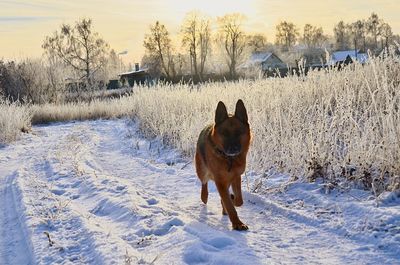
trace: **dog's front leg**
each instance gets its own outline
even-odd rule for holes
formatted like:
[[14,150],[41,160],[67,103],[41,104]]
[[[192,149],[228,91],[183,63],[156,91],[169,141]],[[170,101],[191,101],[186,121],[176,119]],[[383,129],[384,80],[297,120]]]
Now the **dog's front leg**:
[[206,183],[202,184],[201,193],[201,199],[205,205],[206,203],[207,205],[208,197],[208,182],[204,182]]
[[223,204],[232,224],[233,229],[238,230],[247,230],[248,228],[239,218],[237,214],[236,210],[230,197],[229,191],[229,187],[226,183],[216,182],[216,185],[221,198]]
[[233,199],[234,205],[238,207],[243,205],[243,201],[241,189],[241,177],[239,174],[239,176],[234,178],[232,184],[232,189],[234,194],[234,198]]

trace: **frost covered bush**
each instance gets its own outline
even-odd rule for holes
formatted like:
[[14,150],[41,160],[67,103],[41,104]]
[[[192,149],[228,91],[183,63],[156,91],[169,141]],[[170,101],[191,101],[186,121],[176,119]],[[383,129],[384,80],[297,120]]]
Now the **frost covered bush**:
[[221,100],[225,102],[230,112],[234,112],[234,105],[238,98],[243,99],[248,111],[249,119],[253,134],[253,141],[250,151],[248,169],[263,172],[272,169],[313,180],[321,176],[334,183],[337,177],[343,177],[355,181],[366,188],[385,189],[399,186],[392,183],[400,174],[400,121],[399,117],[400,69],[400,59],[391,53],[371,60],[366,65],[354,64],[339,71],[335,68],[311,72],[306,76],[292,76],[287,78],[263,79],[252,81],[240,81],[232,83],[211,83],[197,86],[183,85],[160,85],[154,88],[140,88],[132,97],[135,115],[140,122],[142,130],[149,136],[159,136],[167,143],[181,150],[188,155],[193,155],[198,134],[207,123],[213,122],[216,105]]
[[28,107],[20,104],[16,102],[11,103],[10,101],[0,99],[0,144],[4,144],[13,141],[17,138],[21,131],[25,132],[29,131],[30,127],[31,113]]

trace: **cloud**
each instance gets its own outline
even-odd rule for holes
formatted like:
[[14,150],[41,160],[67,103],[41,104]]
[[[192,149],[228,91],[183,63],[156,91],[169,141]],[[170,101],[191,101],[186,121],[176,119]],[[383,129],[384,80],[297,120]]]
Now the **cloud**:
[[48,9],[53,9],[55,8],[54,4],[51,3],[53,2],[43,1],[38,1],[36,0],[35,2],[31,1],[32,2],[22,1],[18,1],[16,0],[12,1],[6,0],[2,0],[1,3],[3,5],[7,8],[20,8],[41,9],[39,10]]
[[9,16],[0,16],[0,22],[6,22],[25,21],[36,21],[49,20],[60,19],[59,17],[47,16]]
[[26,22],[28,22],[39,21],[37,22],[43,21],[56,20],[60,19],[60,17],[48,16],[0,16],[0,23]]

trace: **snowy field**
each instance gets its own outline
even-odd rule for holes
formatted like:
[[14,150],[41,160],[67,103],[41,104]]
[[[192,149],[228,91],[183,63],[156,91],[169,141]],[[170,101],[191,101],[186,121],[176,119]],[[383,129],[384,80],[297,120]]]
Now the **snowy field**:
[[0,264],[400,264],[400,197],[394,193],[384,193],[376,200],[369,192],[358,190],[336,191],[326,194],[323,185],[316,183],[293,183],[284,175],[272,174],[264,182],[263,189],[256,193],[249,193],[246,181],[250,182],[258,177],[256,173],[248,173],[243,184],[245,203],[238,211],[242,221],[249,225],[249,231],[244,232],[232,231],[228,217],[222,216],[219,197],[214,186],[210,184],[210,198],[207,206],[202,204],[200,198],[200,183],[195,174],[191,160],[184,158],[177,152],[162,146],[157,140],[150,141],[142,138],[135,123],[124,119],[118,120],[59,123],[34,127],[32,134],[23,134],[22,139],[0,149]]

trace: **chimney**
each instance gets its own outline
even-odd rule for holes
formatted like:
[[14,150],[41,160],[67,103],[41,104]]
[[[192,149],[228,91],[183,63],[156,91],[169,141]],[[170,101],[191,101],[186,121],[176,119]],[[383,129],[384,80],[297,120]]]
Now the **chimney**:
[[135,63],[135,71],[139,71],[139,63]]

